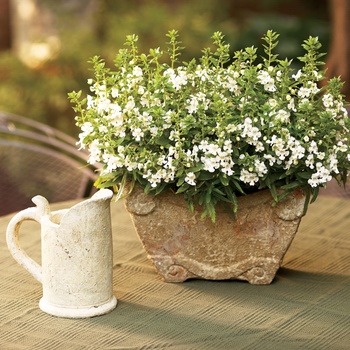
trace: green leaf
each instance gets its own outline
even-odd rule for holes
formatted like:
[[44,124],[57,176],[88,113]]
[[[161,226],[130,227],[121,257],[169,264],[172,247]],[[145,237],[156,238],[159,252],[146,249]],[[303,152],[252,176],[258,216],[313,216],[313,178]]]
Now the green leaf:
[[208,186],[208,188],[206,192],[205,201],[206,204],[210,203],[212,200],[212,186]]
[[203,172],[199,174],[198,179],[198,180],[202,181],[206,181],[212,179],[215,175],[213,173],[207,172]]
[[207,207],[209,215],[213,223],[217,222],[216,221],[216,212],[214,204],[211,202],[207,204]]
[[234,192],[233,193],[230,187],[224,187],[225,192],[228,199],[231,204],[232,202],[233,208],[234,213],[237,212],[238,208],[238,202],[237,197]]
[[118,201],[122,196],[124,192],[125,187],[127,182],[128,173],[124,173],[122,180],[120,183],[117,194],[115,200]]
[[245,193],[240,185],[238,181],[234,180],[232,180],[233,186],[234,184],[235,189],[237,189],[240,193],[245,194]]
[[164,191],[165,189],[168,185],[167,183],[162,183],[161,185],[157,186],[155,194],[157,195]]
[[189,209],[192,214],[194,214],[194,204],[192,198],[189,197],[187,198],[186,199],[188,206]]
[[317,199],[319,192],[319,187],[313,187],[312,190],[312,196],[310,202],[311,203],[312,203]]
[[205,194],[206,194],[205,192],[201,192],[199,195],[198,201],[199,205],[203,205],[203,204],[205,201]]
[[164,133],[163,133],[160,137],[154,138],[154,142],[159,145],[162,146],[168,146],[170,142],[169,141],[168,135],[167,137]]
[[203,165],[201,164],[199,164],[193,167],[188,168],[188,172],[191,172],[196,173],[203,169]]
[[176,186],[180,188],[184,183],[185,181],[185,177],[180,177],[176,184]]
[[214,204],[211,202],[206,204],[205,209],[202,214],[201,217],[201,219],[203,219],[207,216],[209,215],[210,218],[213,223],[217,222],[216,221],[216,213]]
[[229,184],[229,180],[226,175],[222,174],[220,174],[219,178],[221,183],[225,186],[228,186]]
[[271,186],[269,188],[272,196],[275,202],[279,201],[278,200],[278,196],[275,184],[271,184]]
[[286,190],[290,190],[300,187],[301,184],[299,183],[301,182],[295,181],[293,182],[292,182],[288,184],[281,186],[282,189]]
[[231,203],[231,201],[227,198],[223,192],[215,188],[214,188],[212,192],[214,197],[219,200],[223,202]]
[[300,172],[296,174],[298,175],[297,176],[303,179],[310,179],[311,175],[309,172]]
[[190,185],[186,183],[184,184],[177,189],[176,194],[178,194],[186,192],[190,187]]
[[280,201],[287,197],[292,191],[293,190],[287,190],[283,192],[278,195],[278,201]]

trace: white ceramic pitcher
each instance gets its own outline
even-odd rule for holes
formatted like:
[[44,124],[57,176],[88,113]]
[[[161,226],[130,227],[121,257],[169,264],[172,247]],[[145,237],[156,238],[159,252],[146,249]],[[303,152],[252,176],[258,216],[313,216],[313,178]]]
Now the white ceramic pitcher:
[[[43,295],[39,303],[40,309],[49,314],[60,317],[77,318],[91,317],[104,314],[111,311],[116,307],[117,301],[113,294],[113,276],[112,272],[113,260],[112,237],[110,209],[110,203],[113,193],[108,188],[99,191],[90,198],[68,209],[51,212],[48,201],[43,196],[36,196],[32,200],[36,207],[26,209],[16,214],[9,223],[6,236],[8,247],[15,260],[32,274],[43,285]],[[26,220],[34,220],[41,224],[41,237],[42,257],[41,266],[27,255],[20,247],[19,238],[20,225]]]

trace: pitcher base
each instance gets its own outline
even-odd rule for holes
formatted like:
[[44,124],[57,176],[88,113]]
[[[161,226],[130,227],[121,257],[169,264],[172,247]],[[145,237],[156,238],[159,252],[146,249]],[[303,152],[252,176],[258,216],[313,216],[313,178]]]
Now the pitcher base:
[[109,301],[102,305],[97,306],[83,307],[75,307],[77,308],[71,307],[67,308],[65,307],[61,307],[52,304],[43,298],[40,299],[39,306],[42,311],[51,315],[59,317],[70,318],[88,318],[105,314],[110,312],[116,308],[117,304],[117,299],[113,296]]

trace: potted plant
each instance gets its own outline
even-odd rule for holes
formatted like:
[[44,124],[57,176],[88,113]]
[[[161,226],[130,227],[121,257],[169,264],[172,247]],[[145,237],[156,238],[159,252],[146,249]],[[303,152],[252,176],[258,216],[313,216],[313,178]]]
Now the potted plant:
[[[100,187],[115,187],[118,199],[128,186],[127,208],[132,213],[137,232],[144,231],[153,242],[149,243],[141,237],[142,242],[165,280],[180,281],[193,277],[217,279],[228,278],[245,279],[252,283],[270,283],[282,260],[308,204],[316,199],[320,187],[325,187],[332,177],[345,184],[350,165],[349,146],[350,123],[341,92],[342,82],[338,77],[325,82],[318,37],[309,37],[302,45],[305,55],[297,58],[303,67],[296,72],[292,67],[292,59],[279,59],[274,50],[278,43],[278,34],[269,30],[263,37],[264,56],[259,59],[256,47],[248,47],[231,55],[222,33],[217,32],[212,36],[214,48],[204,48],[201,59],[180,63],[181,43],[175,30],[168,32],[167,50],[151,49],[148,54],[138,53],[136,35],[127,36],[126,48],[121,49],[116,56],[114,69],[107,68],[104,61],[96,56],[91,61],[95,77],[89,80],[91,94],[83,98],[80,92],[71,92],[69,96],[77,114],[76,121],[81,130],[78,144],[90,151],[89,163],[101,162],[103,167],[96,185]],[[253,246],[262,243],[267,250],[254,258],[244,245]],[[196,252],[203,257],[215,250],[216,258],[195,258],[192,237],[203,248]],[[227,248],[232,236],[240,237],[243,231],[249,236],[244,240],[234,243],[235,249]],[[174,223],[159,224],[164,216],[175,217]],[[168,227],[170,232],[164,241],[159,238]],[[227,245],[223,250],[216,247],[217,240]],[[279,246],[280,252],[275,254],[270,252],[272,246]],[[221,239],[213,239],[214,231],[221,231]],[[167,214],[165,198],[173,204]],[[178,209],[186,202],[186,210]],[[183,249],[180,243],[187,243],[187,248]],[[185,210],[190,219],[183,218]],[[152,229],[145,228],[147,223],[152,225]],[[243,230],[243,223],[249,229]]]

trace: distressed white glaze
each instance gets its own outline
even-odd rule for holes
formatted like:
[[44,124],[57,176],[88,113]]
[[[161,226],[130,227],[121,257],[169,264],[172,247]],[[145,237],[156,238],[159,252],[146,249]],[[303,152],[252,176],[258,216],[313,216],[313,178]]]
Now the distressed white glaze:
[[[33,275],[43,285],[43,295],[39,303],[41,310],[54,316],[72,318],[80,318],[91,317],[104,314],[111,311],[116,307],[117,301],[113,294],[113,276],[112,272],[113,260],[113,254],[110,209],[110,201],[113,195],[112,191],[103,188],[90,198],[68,209],[51,212],[48,201],[43,196],[37,196],[33,198],[34,207],[26,209],[16,214],[11,220],[8,226],[6,236],[8,247],[15,260]],[[42,264],[40,265],[26,254],[20,245],[19,235],[20,227],[24,220],[36,220],[41,226]]]

